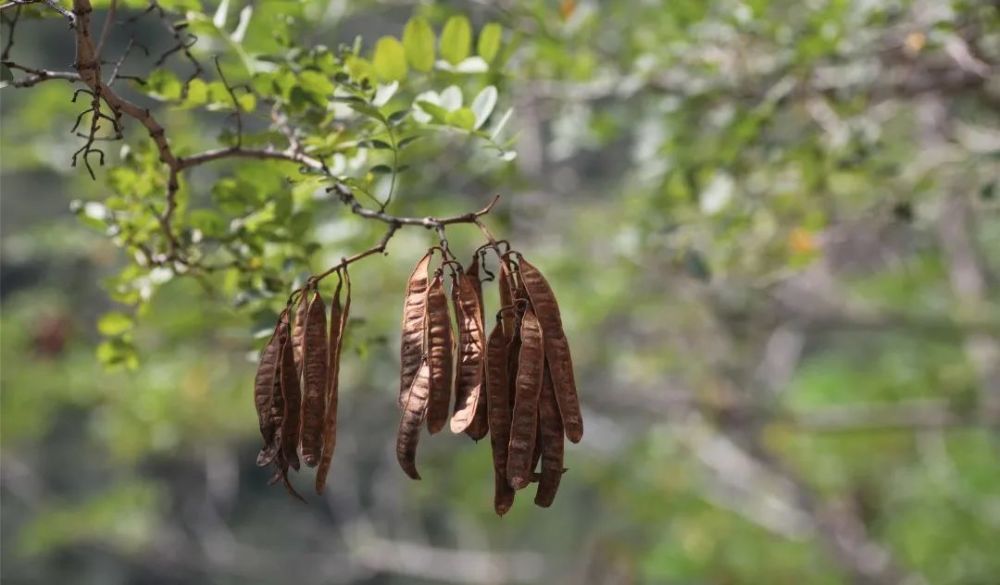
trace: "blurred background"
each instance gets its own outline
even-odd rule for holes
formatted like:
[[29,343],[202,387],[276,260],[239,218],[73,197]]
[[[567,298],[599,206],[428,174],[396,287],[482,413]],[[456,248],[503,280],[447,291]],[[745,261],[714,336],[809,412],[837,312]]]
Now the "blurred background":
[[[71,200],[101,201],[109,169],[97,169],[97,182],[69,163],[79,141],[68,132],[78,112],[69,83],[55,81],[0,93],[2,101],[2,395],[2,578],[5,583],[647,583],[1000,584],[1000,185],[1000,6],[971,0],[469,1],[232,1],[232,18],[247,4],[268,15],[294,10],[309,27],[298,40],[305,46],[395,34],[417,12],[439,26],[452,13],[502,24],[512,50],[498,85],[502,102],[514,108],[509,128],[517,158],[499,165],[460,139],[427,145],[419,170],[409,172],[390,211],[411,215],[454,214],[480,208],[494,192],[503,196],[487,223],[544,271],[557,292],[571,343],[587,429],[582,443],[567,447],[565,476],[553,508],[537,509],[526,492],[503,519],[493,514],[489,444],[445,433],[420,442],[421,482],[408,481],[395,462],[398,321],[405,278],[434,234],[403,229],[380,256],[352,267],[355,296],[342,370],[338,448],[325,496],[294,502],[253,463],[260,443],[250,390],[263,319],[228,291],[187,278],[122,273],[129,259]],[[314,271],[372,245],[381,233],[329,201],[311,226]],[[39,67],[71,68],[74,38],[55,15],[19,25],[11,56]],[[193,142],[223,118],[175,109],[165,114],[173,140]],[[155,291],[135,316],[113,300],[123,279]],[[478,243],[474,226],[451,228],[452,246],[464,259]],[[171,43],[153,21],[137,29],[154,53]],[[203,182],[245,171],[224,165],[203,171]],[[264,16],[250,21],[250,36],[273,25]],[[120,52],[129,38],[111,36],[109,46]],[[311,471],[292,479],[307,491]],[[130,72],[145,71],[141,55]]]

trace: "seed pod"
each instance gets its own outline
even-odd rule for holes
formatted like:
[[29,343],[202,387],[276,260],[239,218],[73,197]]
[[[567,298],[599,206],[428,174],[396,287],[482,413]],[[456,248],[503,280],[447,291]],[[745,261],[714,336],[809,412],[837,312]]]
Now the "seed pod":
[[427,316],[425,329],[430,381],[430,391],[427,418],[428,431],[432,434],[439,432],[444,426],[448,418],[452,393],[453,355],[453,337],[447,295],[445,294],[442,275],[438,274],[434,278],[427,292]]
[[339,400],[339,381],[340,359],[344,334],[349,315],[351,301],[350,282],[345,269],[345,280],[347,284],[346,299],[342,309],[340,300],[341,284],[338,284],[331,306],[329,341],[329,349],[328,382],[326,390],[327,403],[323,424],[323,435],[322,456],[317,472],[315,483],[316,492],[321,493],[325,487],[336,444],[336,436],[337,416]]
[[292,325],[292,345],[295,367],[299,377],[301,378],[303,365],[305,338],[305,323],[307,315],[308,303],[307,304],[309,288],[308,287],[303,290],[296,303],[296,308],[294,311],[294,319]]
[[525,312],[520,328],[521,346],[518,358],[515,404],[513,412],[507,466],[508,481],[513,489],[520,489],[530,484],[532,456],[536,442],[539,397],[541,389],[545,357],[543,332],[532,310],[528,308]]
[[402,321],[401,352],[401,365],[400,390],[398,402],[400,408],[404,408],[407,402],[407,393],[421,364],[424,352],[424,318],[426,310],[426,294],[428,286],[428,268],[431,260],[432,252],[428,251],[418,262],[408,281],[404,303]]
[[513,506],[515,492],[507,481],[506,470],[511,422],[511,409],[509,396],[507,347],[502,323],[498,323],[490,334],[487,346],[487,391],[489,410],[490,439],[492,452],[495,481],[494,510],[501,517]]
[[538,317],[545,339],[545,350],[551,371],[556,395],[567,438],[577,444],[583,437],[583,424],[575,382],[569,345],[564,333],[558,304],[549,284],[539,270],[521,257],[519,261],[520,278],[530,298],[532,306]]
[[294,359],[293,343],[286,343],[282,358],[281,373],[281,388],[284,406],[284,412],[281,432],[282,440],[281,450],[287,463],[295,470],[299,470],[299,462],[297,453],[300,431],[300,424],[301,392],[299,378]]
[[287,321],[287,314],[283,313],[279,321],[277,337],[279,349],[276,358],[276,363],[267,415],[270,429],[265,439],[265,445],[258,455],[256,463],[259,467],[264,467],[270,464],[281,451],[282,439],[282,429],[285,412],[284,398],[282,392],[282,366],[284,354],[289,343],[289,327]]
[[505,338],[509,344],[512,341],[515,335],[516,324],[515,320],[516,316],[513,310],[504,310],[514,306],[514,289],[511,270],[506,259],[502,259],[500,263],[498,282],[501,316]]
[[427,360],[422,360],[421,364],[410,388],[407,393],[407,402],[402,415],[397,436],[396,450],[398,462],[405,473],[413,479],[419,480],[420,476],[416,468],[416,452],[419,439],[420,429],[426,415],[430,381],[430,369]]
[[[472,421],[465,432],[472,439],[478,441],[487,435],[489,431],[488,392],[481,391]],[[479,321],[482,327],[483,333],[485,337],[485,312],[482,294],[482,284],[479,277],[479,255],[475,254],[467,274],[473,286],[477,299],[480,312]],[[480,359],[481,372],[480,379],[485,381],[486,367],[485,359]]]
[[282,324],[280,318],[270,339],[261,352],[254,383],[254,401],[259,421],[259,426],[265,449],[272,441],[276,429],[271,413],[271,404],[275,379],[278,369],[281,345],[281,334]]
[[304,331],[302,419],[301,438],[303,462],[310,467],[317,466],[321,455],[323,426],[326,407],[326,398],[328,382],[328,355],[326,306],[318,291],[314,292],[308,303]]
[[276,471],[268,483],[272,485],[280,480],[288,493],[300,501],[305,502],[304,498],[298,493],[288,479],[288,474],[289,462],[284,457],[283,452],[279,451],[275,461]]
[[541,475],[534,500],[535,504],[541,507],[549,507],[553,502],[557,492],[563,471],[564,447],[564,431],[552,380],[550,369],[546,364],[539,406],[539,415],[541,446]]
[[452,288],[452,292],[459,332],[459,356],[455,376],[455,387],[456,401],[450,425],[452,432],[457,434],[465,431],[471,423],[477,408],[482,387],[483,375],[482,365],[485,338],[479,304],[472,281],[467,274],[459,274]]

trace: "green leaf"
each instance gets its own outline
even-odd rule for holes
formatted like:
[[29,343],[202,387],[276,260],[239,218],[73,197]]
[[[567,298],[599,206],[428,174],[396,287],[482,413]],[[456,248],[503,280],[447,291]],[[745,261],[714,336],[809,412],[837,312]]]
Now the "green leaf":
[[433,67],[435,55],[435,35],[432,28],[423,17],[414,17],[405,25],[402,40],[407,60],[414,69],[424,72],[430,71]]
[[487,63],[491,63],[496,56],[500,48],[502,37],[502,27],[496,23],[488,23],[480,32],[477,45],[477,52]]
[[306,70],[299,75],[299,83],[301,88],[309,93],[313,96],[313,101],[320,105],[324,105],[328,99],[334,92],[334,85],[326,76],[316,71]]
[[156,69],[147,78],[145,88],[148,95],[157,99],[166,100],[174,100],[180,97],[182,89],[182,84],[172,72],[164,69]]
[[373,57],[373,63],[376,76],[379,80],[387,82],[396,81],[405,79],[407,72],[406,52],[402,44],[396,38],[389,36],[384,36],[377,41]]
[[237,98],[237,102],[244,111],[250,112],[254,110],[256,106],[256,96],[251,93],[245,93]]
[[131,317],[121,312],[107,312],[98,320],[97,327],[99,332],[103,335],[109,337],[117,336],[129,331],[133,328],[134,323]]
[[464,107],[448,114],[448,124],[465,130],[470,131],[474,129],[476,121],[475,113],[469,108]]
[[430,115],[433,120],[439,123],[447,123],[449,112],[440,106],[425,100],[421,100],[416,103],[418,107],[429,115]]
[[483,89],[474,99],[471,108],[475,116],[475,129],[482,127],[489,117],[493,110],[496,104],[498,92],[495,86],[490,85]]
[[204,104],[208,98],[208,85],[202,80],[197,78],[191,80],[188,85],[186,98],[182,107],[195,107]]
[[471,28],[468,19],[464,16],[453,16],[446,23],[440,39],[440,49],[442,57],[450,64],[456,65],[466,58],[469,54],[471,42]]
[[389,174],[393,172],[392,167],[384,164],[380,164],[373,167],[369,170],[373,174]]

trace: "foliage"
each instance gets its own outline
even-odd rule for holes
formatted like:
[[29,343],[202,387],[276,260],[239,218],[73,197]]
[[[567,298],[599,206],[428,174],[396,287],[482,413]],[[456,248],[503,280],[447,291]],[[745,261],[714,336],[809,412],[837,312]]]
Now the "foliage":
[[[144,0],[119,0],[117,26],[106,44],[105,80],[126,51],[114,90],[152,110],[180,158],[232,148],[273,153],[261,158],[228,155],[183,169],[169,215],[170,171],[144,126],[126,118],[122,141],[93,143],[106,157],[82,151],[91,115],[81,118],[82,138],[65,135],[91,100],[59,78],[3,91],[3,483],[5,580],[35,582],[104,574],[103,582],[148,581],[169,573],[211,582],[370,580],[475,582],[487,560],[497,582],[630,582],[989,583],[1000,570],[991,537],[996,533],[998,359],[1000,222],[997,218],[999,12],[990,2],[898,0],[602,2],[443,3],[167,1],[143,16]],[[492,231],[519,242],[557,288],[589,427],[583,443],[569,448],[559,501],[546,512],[523,505],[499,521],[481,506],[493,492],[486,446],[454,438],[421,446],[422,483],[405,483],[392,458],[399,297],[409,270],[434,233],[401,228],[381,254],[351,266],[356,296],[344,357],[341,439],[326,501],[301,509],[267,489],[251,463],[256,447],[250,385],[259,332],[303,279],[379,242],[388,224],[351,213],[333,185],[344,185],[364,209],[400,217],[449,217],[482,208],[495,191],[503,197],[488,218]],[[65,18],[39,2],[21,7],[16,41],[4,58],[3,83],[17,86],[36,74],[7,64],[60,72],[71,62]],[[450,248],[463,255],[478,245],[479,230],[459,224],[447,228]],[[110,3],[94,2],[95,37]]]

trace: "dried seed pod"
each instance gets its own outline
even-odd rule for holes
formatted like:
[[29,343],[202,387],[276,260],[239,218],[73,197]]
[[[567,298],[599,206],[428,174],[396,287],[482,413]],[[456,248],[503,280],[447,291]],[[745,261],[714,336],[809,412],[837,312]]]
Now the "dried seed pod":
[[521,346],[519,351],[515,401],[513,412],[507,466],[508,481],[513,489],[520,489],[530,484],[532,458],[537,434],[539,394],[541,390],[545,358],[543,333],[538,320],[530,307],[525,312],[520,329]]
[[459,354],[455,377],[455,386],[456,402],[450,424],[453,433],[462,433],[469,427],[475,414],[482,388],[483,372],[482,364],[485,338],[478,299],[472,281],[467,274],[459,274],[455,280],[452,291],[459,331]]
[[416,468],[416,452],[419,439],[420,429],[426,414],[430,383],[430,368],[427,360],[422,360],[421,364],[410,388],[407,393],[407,402],[402,415],[397,436],[396,450],[398,462],[405,473],[413,479],[419,480],[420,476]]
[[287,315],[283,313],[278,326],[278,350],[274,376],[272,381],[271,396],[269,403],[267,416],[270,428],[265,439],[265,446],[258,454],[256,464],[261,467],[266,466],[273,462],[281,450],[282,440],[282,430],[285,413],[285,406],[282,391],[282,365],[287,346],[290,344],[289,338],[290,336]]
[[271,413],[271,404],[275,380],[278,370],[281,345],[282,321],[281,316],[270,339],[261,352],[254,383],[254,401],[259,421],[259,426],[265,449],[272,441],[276,428]]
[[398,403],[400,408],[404,408],[407,402],[407,393],[421,364],[424,352],[424,318],[426,310],[426,294],[428,286],[428,269],[433,252],[428,251],[418,262],[409,278],[404,303],[402,320],[400,393]]
[[[322,454],[315,481],[315,488],[317,493],[321,493],[324,489],[336,444],[336,434],[337,416],[339,401],[339,382],[340,358],[345,330],[349,315],[351,301],[350,282],[345,267],[344,276],[345,280],[338,284],[331,305],[329,340],[328,384],[326,390],[326,408],[323,424],[323,437]],[[342,309],[340,295],[343,282],[347,282],[346,299]]]
[[[477,441],[486,436],[489,432],[488,393],[481,390],[472,421],[465,432],[471,438]],[[480,312],[479,321],[483,329],[483,334],[485,337],[485,312],[482,294],[482,284],[479,277],[479,254],[474,254],[472,263],[467,273],[476,295]],[[480,379],[485,381],[486,367],[485,359],[480,359],[481,372]]]
[[511,408],[508,384],[508,369],[507,346],[502,323],[498,323],[490,334],[487,345],[487,376],[486,381],[489,410],[489,425],[492,431],[490,435],[495,481],[494,510],[501,517],[513,506],[515,491],[509,485],[506,474],[506,470],[511,422]]
[[519,261],[520,280],[526,290],[545,336],[545,351],[551,370],[555,391],[567,438],[576,444],[583,438],[583,424],[575,382],[569,345],[564,332],[557,300],[549,284],[539,270],[521,257]]
[[303,462],[310,467],[316,466],[321,456],[323,425],[326,408],[326,399],[328,380],[328,356],[326,306],[318,291],[314,291],[307,308],[304,327],[303,368],[303,388],[301,422],[301,449]]
[[539,406],[539,416],[541,444],[541,475],[534,500],[535,504],[541,507],[549,507],[553,502],[557,492],[563,471],[564,447],[564,431],[552,380],[550,368],[546,364],[543,380]]
[[452,394],[453,350],[454,343],[447,295],[445,293],[442,274],[436,274],[427,292],[427,315],[425,328],[430,380],[430,391],[427,418],[428,431],[432,434],[439,432],[447,422]]
[[275,473],[269,481],[269,486],[277,482],[281,481],[287,492],[292,496],[305,503],[304,499],[295,489],[288,479],[289,461],[284,456],[284,452],[278,451],[275,463],[276,469]]
[[505,338],[509,344],[512,341],[516,332],[516,316],[514,310],[504,310],[513,307],[514,301],[514,286],[512,278],[512,272],[507,259],[502,259],[500,263],[498,282],[501,316]]
[[281,431],[282,443],[281,451],[288,464],[295,470],[299,470],[299,462],[297,452],[297,447],[299,442],[300,426],[301,393],[299,377],[294,358],[293,342],[284,344],[281,368],[281,388],[284,406]]
[[291,332],[293,354],[295,367],[299,377],[301,378],[303,365],[305,338],[305,323],[307,315],[309,287],[305,287],[297,300]]

